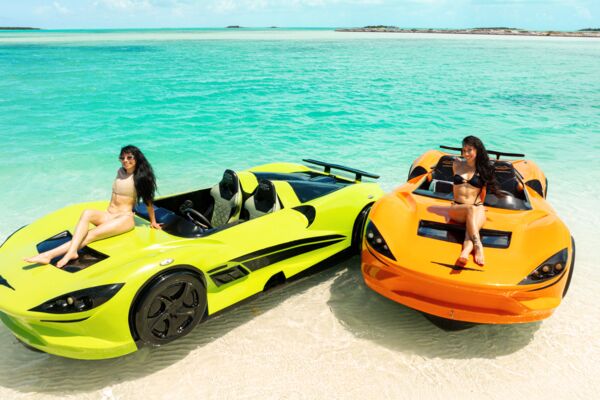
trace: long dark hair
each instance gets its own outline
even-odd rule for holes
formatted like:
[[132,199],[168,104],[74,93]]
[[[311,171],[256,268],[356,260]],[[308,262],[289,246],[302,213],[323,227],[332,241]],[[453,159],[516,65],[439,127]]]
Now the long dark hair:
[[145,204],[153,202],[157,187],[154,172],[152,167],[144,155],[138,147],[132,145],[128,145],[121,148],[120,155],[132,154],[136,161],[136,167],[134,173],[134,184],[138,197],[142,199]]
[[462,142],[462,147],[467,146],[472,146],[477,152],[475,163],[476,171],[480,176],[487,186],[487,190],[494,194],[498,194],[499,190],[497,181],[495,175],[495,169],[491,163],[486,149],[482,141],[478,138],[474,136],[466,136]]

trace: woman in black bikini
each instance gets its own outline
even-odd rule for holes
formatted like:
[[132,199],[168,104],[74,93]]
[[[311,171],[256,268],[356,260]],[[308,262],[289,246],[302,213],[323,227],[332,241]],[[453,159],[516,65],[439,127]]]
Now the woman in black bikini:
[[497,192],[497,186],[494,174],[494,169],[489,160],[487,152],[481,140],[474,136],[466,136],[462,142],[462,160],[456,160],[453,164],[453,184],[454,201],[449,211],[450,219],[466,224],[466,233],[462,251],[456,263],[462,265],[466,264],[470,253],[474,251],[474,261],[480,265],[484,265],[483,247],[480,238],[479,232],[486,219],[483,203],[487,191]]

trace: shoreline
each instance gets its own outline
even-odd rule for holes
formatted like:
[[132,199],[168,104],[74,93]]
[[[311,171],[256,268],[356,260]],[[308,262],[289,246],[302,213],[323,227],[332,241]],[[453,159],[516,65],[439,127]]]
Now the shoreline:
[[575,31],[571,32],[555,31],[531,31],[519,29],[503,28],[496,29],[492,28],[456,29],[406,29],[391,27],[366,27],[362,28],[345,28],[335,29],[336,32],[351,32],[374,33],[394,33],[449,34],[476,35],[490,35],[513,36],[559,37],[575,37],[600,38],[600,31]]

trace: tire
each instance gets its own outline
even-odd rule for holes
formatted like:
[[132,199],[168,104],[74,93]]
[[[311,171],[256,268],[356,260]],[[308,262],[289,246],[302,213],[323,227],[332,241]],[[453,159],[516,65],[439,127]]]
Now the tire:
[[18,338],[16,338],[18,342],[22,345],[27,349],[33,352],[40,353],[45,353],[44,351],[29,345]]
[[565,297],[569,289],[574,269],[575,263],[575,259],[576,251],[575,242],[573,238],[574,237],[571,237],[572,243],[572,247],[573,251],[572,258],[568,275],[566,284],[563,292],[562,297],[563,298]]
[[355,220],[354,227],[353,225],[352,243],[351,245],[352,253],[360,254],[361,250],[363,235],[366,221],[373,203],[371,203],[364,207],[358,215]]
[[449,319],[429,314],[422,312],[425,318],[429,320],[432,324],[441,329],[447,332],[458,331],[469,329],[479,324],[474,323],[454,320]]
[[147,286],[134,305],[133,313],[134,327],[138,338],[145,344],[152,346],[159,346],[170,342],[186,335],[198,324],[204,315],[207,306],[206,289],[201,279],[191,272],[181,270],[163,274],[152,280]]

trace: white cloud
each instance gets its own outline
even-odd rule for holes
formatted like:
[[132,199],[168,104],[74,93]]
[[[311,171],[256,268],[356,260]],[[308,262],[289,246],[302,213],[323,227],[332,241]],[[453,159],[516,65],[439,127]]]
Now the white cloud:
[[54,1],[53,4],[53,8],[60,14],[64,14],[62,15],[68,14],[72,13],[71,12],[68,8],[64,6],[57,1]]
[[140,11],[149,10],[153,8],[153,3],[149,0],[98,0],[94,2],[94,6],[107,8],[111,10],[122,11]]
[[[303,7],[320,7],[330,5],[366,5],[383,4],[387,0],[212,0],[207,7],[211,12],[224,13],[231,12],[235,10],[263,10],[271,8],[281,9],[286,8],[297,9]],[[409,0],[414,1],[437,2],[441,0]]]
[[51,5],[46,5],[37,7],[34,9],[34,13],[40,15],[46,15],[55,14],[64,15],[71,14],[71,10],[64,6],[58,1],[53,1]]

